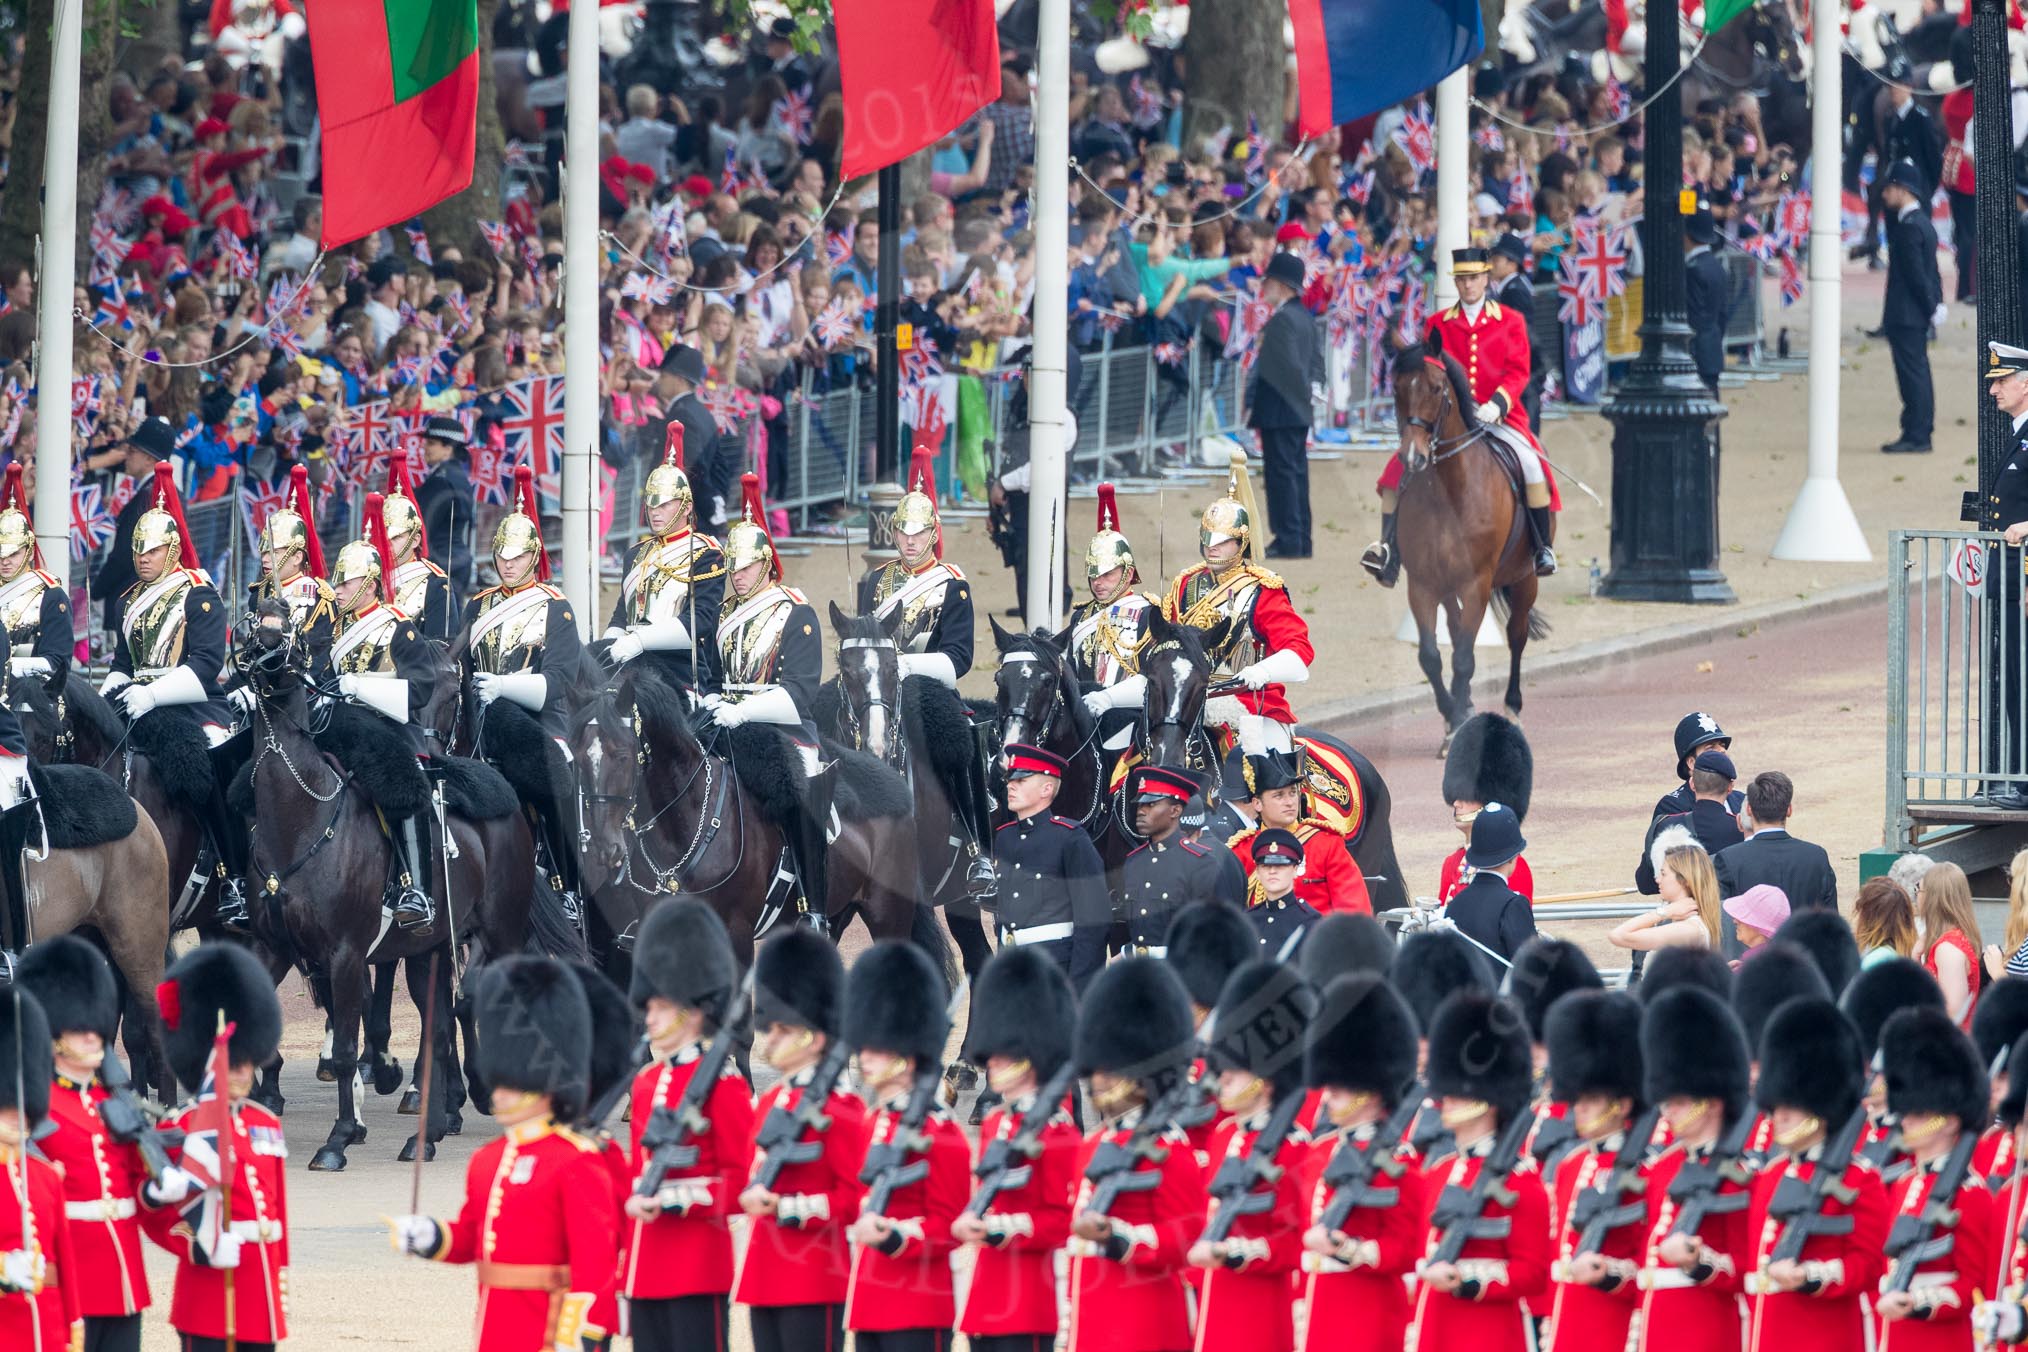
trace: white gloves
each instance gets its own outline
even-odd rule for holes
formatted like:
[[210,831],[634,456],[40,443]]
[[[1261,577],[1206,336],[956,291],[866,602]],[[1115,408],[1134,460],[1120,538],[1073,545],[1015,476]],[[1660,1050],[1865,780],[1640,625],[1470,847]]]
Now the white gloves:
[[128,684],[117,703],[131,722],[158,707],[197,704],[206,701],[207,694],[196,672],[187,666],[177,665],[144,686],[137,683]]
[[766,685],[752,690],[737,702],[725,701],[714,708],[714,719],[719,726],[728,728],[755,722],[782,725],[799,725],[802,721],[801,713],[787,689],[779,685]]
[[429,1217],[417,1215],[405,1215],[389,1219],[392,1232],[391,1239],[397,1251],[426,1257],[435,1251],[440,1241],[440,1230],[436,1221]]
[[340,695],[348,699],[357,699],[359,687],[359,678],[356,673],[339,673],[337,684]]
[[918,675],[931,677],[952,690],[957,689],[957,677],[954,666],[948,655],[940,652],[917,653],[902,653],[897,656],[897,662],[900,676],[904,678]]
[[2023,1306],[2009,1302],[1987,1302],[1976,1307],[1973,1313],[1973,1323],[1986,1343],[2000,1342],[2015,1343],[2021,1341],[2028,1329],[2024,1329],[2024,1313]]
[[483,672],[475,674],[473,681],[474,687],[482,706],[489,705],[499,698],[506,698],[532,712],[540,711],[547,699],[548,690],[546,679],[539,673],[496,674]]
[[51,668],[48,659],[36,656],[10,658],[9,663],[10,674],[17,678],[31,676],[43,677],[50,674]]
[[228,1230],[219,1234],[212,1242],[211,1247],[202,1254],[206,1265],[216,1269],[234,1269],[240,1265],[243,1240]]
[[157,707],[157,697],[147,685],[131,684],[123,688],[119,698],[114,701],[115,705],[130,722],[137,721]]
[[1930,319],[1931,326],[1935,328],[1941,328],[1946,321],[1948,313],[1947,303],[1940,301],[1932,313]]
[[630,630],[621,630],[611,641],[608,651],[609,661],[615,666],[623,664],[641,655],[646,648],[639,637]]
[[1235,673],[1235,678],[1252,690],[1259,690],[1274,684],[1298,684],[1306,681],[1309,673],[1307,664],[1292,650],[1285,649],[1270,654]]
[[339,676],[339,689],[342,696],[372,709],[395,722],[406,723],[409,715],[408,682],[404,678],[374,673],[360,674],[344,673]]
[[193,1193],[200,1190],[200,1186],[194,1177],[179,1167],[169,1166],[160,1178],[144,1183],[141,1190],[142,1200],[148,1205],[158,1207],[179,1205]]
[[713,720],[717,727],[728,729],[735,728],[748,721],[747,716],[740,704],[729,703],[722,701],[712,707]]
[[251,688],[243,685],[227,691],[225,697],[228,704],[242,714],[251,714],[255,703],[255,695]]
[[1082,697],[1082,701],[1087,711],[1095,718],[1101,716],[1113,707],[1109,688],[1101,688],[1086,692]]
[[26,1293],[38,1290],[45,1274],[46,1264],[42,1253],[19,1248],[0,1255],[0,1293]]
[[1496,423],[1504,421],[1504,413],[1497,401],[1489,400],[1477,405],[1475,412],[1479,421],[1483,423]]
[[101,695],[110,702],[118,691],[132,682],[132,677],[126,674],[118,672],[111,672],[101,686]]
[[1085,693],[1081,698],[1086,708],[1095,718],[1112,709],[1139,707],[1145,701],[1146,677],[1136,673],[1121,679],[1110,686]]

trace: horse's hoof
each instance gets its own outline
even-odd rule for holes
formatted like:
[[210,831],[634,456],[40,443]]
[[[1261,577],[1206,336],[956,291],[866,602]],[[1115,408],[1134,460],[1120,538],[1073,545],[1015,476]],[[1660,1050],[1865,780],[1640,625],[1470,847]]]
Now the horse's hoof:
[[264,1094],[257,1090],[250,1098],[278,1118],[283,1115],[286,1100],[279,1092],[272,1092]]
[[[412,1163],[415,1159],[416,1138],[412,1135],[404,1143],[398,1155],[398,1162],[407,1163]],[[424,1157],[425,1162],[432,1162],[436,1154],[436,1147],[434,1143],[426,1143]]]
[[341,1172],[347,1167],[347,1160],[344,1149],[328,1144],[318,1150],[312,1158],[308,1167],[313,1172]]
[[322,1083],[335,1083],[337,1078],[334,1061],[328,1057],[320,1057],[317,1064],[316,1075],[317,1080]]
[[444,1136],[459,1135],[462,1129],[462,1115],[456,1111],[452,1111],[446,1117],[444,1126],[440,1134]]
[[389,1058],[373,1066],[372,1077],[372,1087],[377,1095],[384,1096],[394,1093],[402,1084],[402,1068],[398,1060]]
[[414,1087],[405,1092],[398,1105],[397,1110],[398,1115],[416,1115],[420,1112],[421,1102],[420,1092]]

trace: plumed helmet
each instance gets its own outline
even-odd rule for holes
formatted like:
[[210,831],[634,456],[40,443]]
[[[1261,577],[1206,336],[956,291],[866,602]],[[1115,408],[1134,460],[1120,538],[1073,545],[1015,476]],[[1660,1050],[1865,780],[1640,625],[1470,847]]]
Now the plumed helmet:
[[1370,973],[1385,979],[1397,950],[1396,942],[1381,923],[1366,912],[1334,911],[1312,926],[1298,951],[1298,962],[1306,978],[1320,987],[1340,976],[1356,973]]
[[1370,971],[1338,977],[1324,986],[1305,1046],[1304,1079],[1313,1088],[1333,1087],[1375,1093],[1391,1113],[1414,1078],[1418,1055],[1416,1019],[1404,998],[1380,975]]
[[1047,1082],[1071,1057],[1076,1029],[1076,998],[1062,966],[1037,948],[1008,945],[999,949],[980,973],[973,994],[967,1038],[967,1059],[980,1064],[995,1054],[1029,1062],[1039,1083]]
[[479,981],[476,1003],[481,1078],[491,1087],[551,1096],[555,1118],[566,1122],[579,1117],[587,1101],[593,1039],[591,1010],[582,985],[567,964],[550,957],[520,956],[497,960],[485,968]]
[[1104,481],[1098,488],[1097,529],[1089,542],[1085,559],[1086,576],[1088,582],[1119,568],[1125,568],[1127,582],[1132,583],[1138,576],[1130,544],[1119,528],[1119,517],[1114,484]]
[[502,517],[494,532],[492,550],[496,560],[507,563],[532,552],[538,556],[537,576],[546,579],[548,575],[547,555],[541,534],[539,508],[535,493],[532,468],[523,465],[516,467],[514,510]]
[[309,533],[308,524],[296,512],[287,508],[276,508],[269,513],[259,535],[257,552],[264,553],[271,551],[279,553],[291,550],[306,550]]
[[1427,1080],[1431,1096],[1483,1101],[1491,1106],[1503,1126],[1527,1109],[1531,1093],[1533,1071],[1528,1029],[1520,1010],[1510,1002],[1480,990],[1464,990],[1450,997],[1438,1009],[1428,1035]]
[[1645,1007],[1640,1032],[1645,1099],[1653,1105],[1675,1096],[1723,1101],[1727,1126],[1734,1124],[1747,1109],[1750,1084],[1750,1057],[1740,1022],[1720,996],[1692,984],[1679,984],[1652,996]]
[[754,993],[754,1024],[761,1030],[774,1023],[806,1028],[835,1039],[840,1033],[845,971],[835,945],[807,926],[795,925],[758,945]]
[[357,579],[365,579],[376,586],[384,575],[380,552],[368,540],[351,540],[340,548],[336,557],[331,579],[333,585]]
[[211,942],[192,949],[170,966],[156,992],[165,1030],[165,1053],[178,1080],[189,1092],[197,1092],[203,1081],[207,1062],[222,1023],[231,1025],[228,1053],[231,1065],[265,1066],[274,1060],[282,1034],[282,1015],[271,975],[246,947],[233,943]]
[[1793,943],[1808,952],[1817,963],[1834,998],[1841,994],[1859,970],[1859,953],[1850,925],[1836,910],[1826,907],[1795,911],[1773,936],[1783,942]]
[[154,503],[137,518],[131,542],[132,554],[137,560],[158,547],[167,546],[180,561],[179,566],[189,568],[197,567],[194,548],[184,524],[181,500],[176,486],[173,467],[164,459],[155,464],[153,486],[140,490],[154,493]]
[[1278,1099],[1302,1087],[1304,1038],[1316,1010],[1316,993],[1293,966],[1268,959],[1253,959],[1235,970],[1219,995],[1207,1048],[1207,1061],[1214,1070],[1242,1070],[1269,1084]]
[[0,1107],[19,1109],[31,1134],[48,1116],[54,1071],[51,1029],[39,1001],[18,982],[10,987],[0,987]]
[[1973,1014],[1971,1034],[1982,1063],[1990,1076],[2013,1075],[2011,1058],[2001,1059],[2028,1029],[2028,978],[2003,977],[1981,989]]
[[684,467],[684,428],[679,419],[671,418],[668,424],[663,458],[647,476],[641,492],[641,502],[644,509],[672,502],[692,503],[693,490]]
[[749,473],[742,476],[743,511],[741,517],[727,528],[723,549],[728,573],[736,572],[753,563],[765,561],[769,564],[770,581],[782,576],[780,561],[765,523],[765,509],[756,475]]
[[1966,1132],[1982,1132],[1990,1116],[1987,1077],[1972,1041],[1941,1007],[1919,1006],[1898,1011],[1888,1019],[1881,1032],[1879,1048],[1885,1075],[1888,1109],[1906,1122],[1912,1117],[1929,1113],[1956,1117]]
[[1228,540],[1238,540],[1242,547],[1235,560],[1244,558],[1254,551],[1253,526],[1257,513],[1245,451],[1235,448],[1230,462],[1227,494],[1209,504],[1203,511],[1200,521],[1200,552]]
[[910,489],[898,500],[893,516],[894,533],[911,535],[941,529],[934,477],[934,452],[926,443],[919,443],[912,452],[908,478]]
[[634,1007],[626,995],[604,973],[585,961],[569,964],[584,993],[588,1012],[591,1042],[587,1079],[587,1106],[629,1078],[635,1067],[642,1029]]
[[1477,950],[1460,934],[1446,930],[1424,930],[1404,936],[1388,976],[1416,1016],[1420,1036],[1428,1038],[1437,1010],[1446,998],[1461,990],[1472,989],[1491,995],[1496,987],[1489,965]]
[[712,908],[694,895],[671,896],[653,904],[641,922],[633,954],[629,995],[636,1007],[644,1007],[649,998],[658,997],[703,1011],[715,1026],[727,1017],[727,1004],[738,981],[738,967],[723,922]]
[[1557,1001],[1547,1014],[1544,1035],[1548,1053],[1553,1098],[1570,1104],[1588,1093],[1632,1099],[1638,1110],[1645,1098],[1640,1030],[1643,1008],[1632,995],[1602,990],[1576,990]]
[[392,456],[389,460],[383,519],[386,532],[390,538],[414,535],[414,548],[420,557],[427,557],[428,551],[425,527],[417,504],[407,456]]
[[1081,997],[1075,1052],[1079,1074],[1110,1073],[1139,1082],[1152,1102],[1181,1081],[1195,1053],[1195,1030],[1189,995],[1168,961],[1149,957],[1130,957],[1106,966],[1090,983]]
[[1604,981],[1585,953],[1571,942],[1540,935],[1528,940],[1515,955],[1503,985],[1503,993],[1523,1011],[1533,1043],[1545,1043],[1548,1012],[1562,997],[1576,991],[1604,989]]
[[940,1062],[951,1024],[946,1004],[950,996],[943,977],[926,951],[909,941],[881,941],[864,952],[846,973],[843,1039],[856,1051],[874,1050],[913,1058],[919,1063]]
[[1801,1110],[1821,1120],[1829,1131],[1836,1131],[1858,1107],[1862,1095],[1867,1055],[1857,1030],[1829,999],[1817,995],[1792,997],[1773,1012],[1763,1031],[1758,1055],[1759,1076],[1754,1093],[1759,1104],[1770,1111],[1783,1106]]
[[1180,979],[1192,1003],[1207,1010],[1215,1006],[1227,980],[1241,964],[1257,956],[1261,948],[1259,936],[1243,912],[1229,902],[1201,901],[1184,906],[1172,919],[1166,936],[1167,962]]
[[[18,463],[9,464],[0,483],[0,557],[10,556],[24,549],[35,550],[34,528],[24,490],[22,466]],[[31,557],[33,564],[40,565],[39,550]]]
[[1479,713],[1467,721],[1454,736],[1445,762],[1442,789],[1445,802],[1501,803],[1512,809],[1517,819],[1525,821],[1532,794],[1533,761],[1531,748],[1520,726],[1508,718],[1492,713]]
[[1935,978],[1917,962],[1898,956],[1877,963],[1858,974],[1838,1002],[1858,1033],[1867,1058],[1880,1048],[1880,1035],[1889,1019],[1904,1009],[1923,1007],[1945,1009],[1945,997]]
[[1753,952],[1735,973],[1731,1001],[1747,1038],[1748,1048],[1757,1054],[1766,1025],[1777,1007],[1793,997],[1808,996],[1828,1002],[1832,997],[1819,968],[1805,951],[1788,944],[1770,943]]
[[321,546],[311,526],[314,509],[309,487],[307,467],[299,463],[291,468],[287,505],[272,510],[263,525],[257,544],[257,552],[279,554],[293,550],[304,552],[304,569],[313,576],[323,576],[324,570]]
[[1648,955],[1636,993],[1644,1003],[1652,1003],[1660,994],[1680,986],[1693,986],[1706,990],[1723,1002],[1730,1001],[1733,985],[1733,973],[1722,953],[1706,948],[1671,946],[1654,951]]
[[28,947],[15,968],[15,980],[37,998],[55,1035],[81,1031],[95,1032],[106,1042],[109,1055],[121,1008],[116,978],[105,958],[93,944],[73,933],[37,941]]

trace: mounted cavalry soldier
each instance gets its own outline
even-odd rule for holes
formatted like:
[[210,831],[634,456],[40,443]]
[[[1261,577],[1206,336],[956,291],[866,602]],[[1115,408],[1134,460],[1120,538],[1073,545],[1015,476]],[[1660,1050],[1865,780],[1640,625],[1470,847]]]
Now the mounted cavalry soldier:
[[[467,604],[462,638],[463,660],[477,698],[484,734],[478,741],[487,758],[496,760],[523,799],[539,816],[551,887],[560,894],[568,915],[577,917],[577,850],[564,811],[572,800],[567,769],[557,770],[544,740],[565,746],[565,696],[577,676],[582,650],[569,603],[560,590],[548,583],[548,562],[541,537],[532,471],[523,465],[516,470],[516,510],[501,519],[493,537],[493,557],[500,585],[480,591]],[[503,727],[493,713],[502,700],[522,716]],[[513,725],[530,722],[540,731],[536,737],[516,736]],[[527,767],[529,757],[552,772],[531,776]]]
[[1162,604],[1165,619],[1209,631],[1224,621],[1226,626],[1209,655],[1214,663],[1231,668],[1233,679],[1246,688],[1234,696],[1217,695],[1205,701],[1205,725],[1227,727],[1251,755],[1267,750],[1290,751],[1295,717],[1287,699],[1286,686],[1306,682],[1314,655],[1307,626],[1291,604],[1283,579],[1257,566],[1253,524],[1257,516],[1243,452],[1234,451],[1228,494],[1207,506],[1200,521],[1200,564],[1184,570],[1171,584]]
[[1147,620],[1157,603],[1133,588],[1140,579],[1129,541],[1120,530],[1114,485],[1102,482],[1098,489],[1098,528],[1088,544],[1085,563],[1090,600],[1078,606],[1070,617],[1067,655],[1084,691],[1084,705],[1100,722],[1100,740],[1110,760],[1128,746],[1145,698],[1145,680],[1139,670],[1139,658],[1148,641]]
[[153,505],[137,520],[132,540],[136,581],[124,594],[121,633],[102,692],[127,721],[137,746],[162,770],[167,763],[192,766],[191,783],[169,786],[198,818],[208,840],[190,883],[199,887],[214,870],[223,883],[216,916],[226,926],[245,926],[248,918],[242,883],[247,849],[244,828],[227,807],[224,778],[215,762],[198,771],[185,738],[215,749],[229,739],[231,727],[219,680],[225,663],[227,622],[223,600],[200,566],[188,533],[170,465],[156,464]]
[[[391,458],[387,493],[383,505],[383,520],[395,568],[386,582],[387,600],[416,625],[423,637],[448,644],[455,635],[460,610],[447,572],[429,557],[425,522],[411,482],[406,457]],[[432,419],[424,443],[450,435],[440,424],[449,423],[462,438],[463,430],[454,419]]]
[[[9,466],[0,505],[0,622],[5,624],[10,644],[9,675],[13,680],[36,678],[47,682],[67,669],[75,640],[67,596],[53,576],[39,569],[40,558],[21,485],[20,466]],[[0,917],[0,950],[18,954],[29,942],[29,922],[21,855],[36,827],[35,791],[29,776],[26,741],[6,698],[7,685],[0,682],[0,882],[4,882],[5,914]]]
[[331,587],[325,580],[326,571],[321,543],[313,527],[314,511],[305,465],[292,468],[288,504],[271,511],[257,539],[263,574],[248,588],[248,611],[257,610],[263,601],[274,600],[287,605],[290,629],[309,656],[307,669],[313,681],[326,679],[334,616]]
[[692,486],[683,466],[684,424],[671,419],[663,462],[647,475],[640,498],[649,532],[636,548],[606,632],[608,662],[615,668],[647,651],[665,655],[676,676],[687,683],[692,675],[688,661],[701,661],[700,678],[709,679],[717,655],[715,630],[722,602],[726,566],[719,540],[695,530]]

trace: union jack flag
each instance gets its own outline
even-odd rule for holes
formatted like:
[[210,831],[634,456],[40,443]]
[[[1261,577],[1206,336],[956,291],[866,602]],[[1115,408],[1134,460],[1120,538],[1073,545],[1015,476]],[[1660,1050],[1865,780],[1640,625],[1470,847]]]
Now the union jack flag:
[[1266,177],[1266,142],[1261,134],[1256,116],[1250,113],[1247,120],[1245,171],[1248,181],[1260,181]]
[[1598,310],[1600,300],[1591,291],[1590,284],[1579,270],[1573,257],[1566,255],[1560,261],[1557,288],[1560,301],[1559,319],[1570,326],[1580,328],[1589,324]]
[[389,418],[387,401],[374,401],[356,406],[348,412],[348,416],[333,428],[333,443],[342,468],[358,476],[366,475],[370,468],[384,460],[394,444],[395,431]]
[[226,264],[227,274],[241,281],[254,279],[258,271],[258,262],[242,241],[231,230],[219,230],[216,236],[218,258]]
[[1162,342],[1156,344],[1153,350],[1154,358],[1162,365],[1173,367],[1180,367],[1185,363],[1191,346],[1190,342]]
[[773,116],[794,138],[799,146],[806,145],[812,135],[813,111],[807,94],[801,90],[790,90],[783,99],[776,101],[772,110]]
[[827,264],[834,269],[845,265],[851,259],[853,252],[853,243],[850,233],[842,231],[826,231],[824,235],[824,245]]
[[1632,100],[1630,92],[1622,82],[1615,77],[1609,75],[1605,86],[1607,98],[1607,112],[1610,119],[1615,122],[1624,122],[1632,113]]
[[1137,73],[1129,80],[1128,99],[1131,109],[1131,120],[1136,127],[1144,129],[1152,128],[1160,124],[1165,112],[1164,99],[1158,91],[1149,89]]
[[230,1070],[230,1039],[236,1027],[221,1015],[196,1096],[186,1114],[186,1132],[180,1164],[198,1183],[200,1189],[181,1205],[182,1224],[207,1251],[213,1251],[229,1217],[224,1214],[224,1180],[238,1181],[242,1171],[236,1152],[236,1125],[227,1088]]
[[[740,387],[711,382],[698,394],[722,434],[731,434],[737,432],[742,421],[756,410],[757,402],[752,393]],[[907,406],[904,391],[903,408]],[[904,377],[906,372],[904,358]]]
[[1580,223],[1574,232],[1575,264],[1593,300],[1601,301],[1625,292],[1628,254],[1622,242],[1622,227],[1609,230],[1596,222]]
[[106,509],[104,488],[98,482],[74,486],[71,498],[71,558],[83,559],[106,544],[115,532],[115,515]]
[[272,322],[280,323],[289,319],[295,314],[307,289],[304,285],[291,275],[284,274],[277,277],[271,286],[267,296],[266,304],[269,318]]
[[1362,171],[1348,171],[1342,184],[1343,195],[1356,205],[1363,207],[1368,203],[1375,180],[1375,171],[1367,169]]
[[485,504],[504,505],[508,500],[510,492],[511,464],[503,448],[488,441],[471,445],[469,474],[474,487],[474,500]]
[[480,220],[479,227],[488,246],[497,258],[503,259],[507,258],[512,248],[512,241],[509,229],[502,221]]
[[71,409],[74,424],[78,437],[88,438],[95,432],[102,409],[101,382],[97,377],[80,377],[73,381]]
[[552,480],[559,474],[564,446],[564,381],[561,377],[541,376],[518,381],[502,392],[510,413],[500,423],[511,464],[527,463],[533,468],[537,481]]
[[668,306],[673,301],[675,285],[672,279],[639,272],[629,274],[623,283],[621,293],[623,298],[644,300],[652,305]]
[[117,229],[124,230],[133,225],[138,218],[139,206],[133,194],[125,188],[108,188],[104,193],[95,216],[106,221]]
[[268,482],[257,480],[243,481],[240,495],[243,517],[251,541],[257,542],[260,534],[272,512],[288,505],[288,490]]
[[1472,136],[1473,142],[1490,154],[1505,150],[1504,136],[1502,130],[1498,124],[1489,120],[1474,130]]
[[1097,315],[1097,321],[1100,328],[1108,334],[1116,334],[1123,330],[1126,317],[1119,311],[1110,307],[1099,308]]
[[1811,201],[1807,195],[1785,191],[1778,200],[1775,215],[1775,234],[1784,238],[1789,248],[1798,245],[1808,239],[1811,217]]
[[1424,100],[1417,103],[1394,133],[1393,138],[1402,148],[1418,173],[1433,171],[1436,164],[1435,127],[1428,102]]
[[1526,169],[1517,164],[1511,174],[1509,180],[1508,208],[1510,212],[1518,211],[1533,214],[1534,208],[1532,190],[1532,182]]
[[404,225],[403,229],[415,258],[426,266],[433,264],[428,235],[420,220],[416,219]]
[[135,326],[132,307],[119,279],[116,275],[106,282],[98,298],[93,323],[99,325],[113,325],[126,330],[132,330]]
[[532,167],[528,148],[522,141],[509,139],[505,144],[502,162],[504,168],[526,170]]
[[425,358],[418,354],[410,354],[397,358],[390,371],[390,382],[394,385],[404,385],[421,384],[426,367]]
[[469,302],[462,291],[454,290],[444,294],[445,306],[456,322],[457,331],[469,330],[474,325],[474,315]]
[[107,508],[115,517],[132,498],[139,486],[139,481],[133,477],[122,472],[113,477],[107,503]]
[[1803,269],[1794,253],[1784,252],[1777,257],[1780,270],[1780,296],[1783,307],[1792,306],[1802,297],[1804,286]]
[[737,197],[759,185],[746,176],[738,156],[736,146],[729,146],[725,154],[721,180],[721,191],[730,196]]
[[1273,308],[1264,299],[1256,295],[1245,295],[1236,300],[1228,336],[1223,355],[1228,360],[1237,359],[1249,370],[1256,354],[1256,338],[1270,316]]
[[833,300],[817,316],[813,323],[814,332],[825,350],[832,351],[851,342],[859,327],[858,315],[841,300]]

